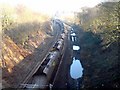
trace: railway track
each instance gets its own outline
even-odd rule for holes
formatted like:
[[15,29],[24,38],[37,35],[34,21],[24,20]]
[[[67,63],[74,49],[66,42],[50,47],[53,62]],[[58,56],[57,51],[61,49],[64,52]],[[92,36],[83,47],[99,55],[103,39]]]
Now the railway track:
[[62,33],[60,31],[56,30],[56,34],[57,33],[53,41],[52,40],[52,45],[48,47],[50,48],[46,51],[48,52],[45,56],[42,61],[37,63],[37,65],[33,68],[31,72],[29,73],[28,74],[26,78],[24,80],[18,87],[18,88],[22,88],[22,89],[28,85],[30,85],[28,83],[32,77],[38,70],[42,64],[46,59],[49,54],[50,50],[54,47],[53,46],[57,41],[60,37],[60,33]]
[[60,68],[62,61],[63,58],[65,54],[65,50],[67,46],[66,46],[67,34],[66,37],[64,41],[63,54],[61,58],[61,59],[60,63],[56,72],[55,77],[52,83],[53,86],[55,83],[56,77],[57,79],[58,72]]

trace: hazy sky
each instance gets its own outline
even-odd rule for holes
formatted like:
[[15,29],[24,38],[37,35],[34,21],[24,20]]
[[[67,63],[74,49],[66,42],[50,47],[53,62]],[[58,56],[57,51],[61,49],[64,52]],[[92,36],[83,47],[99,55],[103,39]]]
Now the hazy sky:
[[0,3],[7,3],[13,6],[16,6],[18,4],[23,4],[28,7],[36,11],[41,11],[47,13],[55,13],[57,11],[66,11],[64,12],[68,11],[67,12],[71,11],[75,11],[82,7],[86,6],[88,7],[92,7],[104,0],[0,0]]

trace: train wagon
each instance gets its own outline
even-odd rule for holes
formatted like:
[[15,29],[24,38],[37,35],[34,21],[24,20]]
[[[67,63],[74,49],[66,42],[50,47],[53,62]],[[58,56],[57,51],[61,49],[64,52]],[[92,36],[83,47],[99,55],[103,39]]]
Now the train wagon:
[[41,64],[37,71],[33,74],[32,78],[29,82],[28,84],[31,84],[26,87],[28,90],[31,89],[29,90],[33,89],[36,90],[36,89],[40,90],[42,89],[44,90],[49,88],[50,82],[51,84],[53,79],[54,81],[54,76],[58,68],[59,62],[60,62],[63,51],[64,42],[65,34],[60,35],[62,36],[62,37],[58,39],[49,52],[47,56],[43,62]]
[[53,72],[56,67],[57,64],[59,63],[60,53],[59,51],[55,51],[51,52],[51,54],[50,59],[43,71],[43,74],[44,72],[47,76],[47,77],[48,82],[51,78]]

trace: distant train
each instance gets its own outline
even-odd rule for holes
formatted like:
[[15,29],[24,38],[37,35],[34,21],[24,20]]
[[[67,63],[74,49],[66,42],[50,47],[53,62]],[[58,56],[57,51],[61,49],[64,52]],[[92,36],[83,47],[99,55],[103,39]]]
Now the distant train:
[[58,19],[52,19],[52,22],[58,24],[60,27],[61,32],[62,31],[63,34],[64,32],[64,25],[62,21]]
[[61,59],[62,53],[63,55],[63,50],[64,44],[65,34],[63,33],[62,32],[61,36],[56,42],[53,46],[49,53],[48,54],[46,58],[41,65],[37,71],[32,77],[32,80],[31,78],[29,82],[30,86],[26,86],[27,89],[34,89],[32,88],[38,89],[36,88],[41,89],[48,89],[50,84],[51,82],[52,84],[52,81],[57,70],[59,63]]

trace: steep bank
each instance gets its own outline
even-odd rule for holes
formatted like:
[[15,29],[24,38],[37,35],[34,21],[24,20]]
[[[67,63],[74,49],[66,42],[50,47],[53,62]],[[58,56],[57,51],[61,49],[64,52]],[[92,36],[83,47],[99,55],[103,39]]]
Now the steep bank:
[[10,74],[12,74],[13,71],[18,72],[18,71],[22,71],[24,67],[25,69],[26,65],[27,64],[23,64],[19,65],[17,70],[13,70],[14,67],[18,64],[28,55],[29,55],[29,52],[28,52],[24,49],[17,46],[10,38],[11,37],[5,36],[3,37],[2,46],[3,44],[2,51],[2,76],[3,84],[2,82],[4,88],[5,87],[10,86],[14,80],[13,78],[18,76],[18,77],[22,74],[16,73],[14,73],[14,75],[10,77],[9,78]]
[[78,29],[78,32],[80,36],[79,41],[80,39],[81,50],[80,54],[81,60],[84,70],[84,72],[82,84],[81,88],[120,88],[120,65],[118,49],[119,50],[118,42],[111,43],[106,49],[106,47],[105,40],[101,39],[101,36],[99,34],[95,34],[89,31],[84,31],[80,28],[78,27],[74,27]]
[[80,39],[81,49],[80,55],[81,57],[84,69],[84,76],[82,86],[84,88],[88,88],[92,87],[97,88],[105,88],[103,87],[112,88],[120,88],[120,69],[119,50],[120,42],[119,44],[120,34],[120,27],[119,29],[120,24],[119,21],[120,1],[111,2],[107,1],[105,2],[103,2],[95,6],[96,7],[88,8],[86,7],[82,9],[83,12],[78,13],[77,17],[78,21],[78,24],[83,28],[78,30],[80,30],[79,33],[81,37]]
[[[23,44],[16,43],[17,38],[16,40],[15,36],[13,40],[12,36],[13,38],[12,34],[11,37],[9,32],[9,36],[6,32],[3,36],[2,45],[3,45],[2,50],[2,65],[1,63],[2,71],[2,80],[3,88],[5,88],[10,87],[15,88],[24,80],[27,75],[33,68],[37,63],[41,61],[49,48],[53,41],[53,39],[56,35],[56,31],[51,31],[50,24],[51,23],[47,23],[44,27],[43,31],[38,30],[34,31],[34,33],[29,31],[30,35],[29,36]],[[45,32],[44,30],[45,28],[46,30]],[[23,32],[22,32],[20,33],[25,33]],[[16,35],[14,34],[13,34],[14,36]],[[15,33],[14,31],[13,33]],[[22,40],[22,37],[21,38]]]

